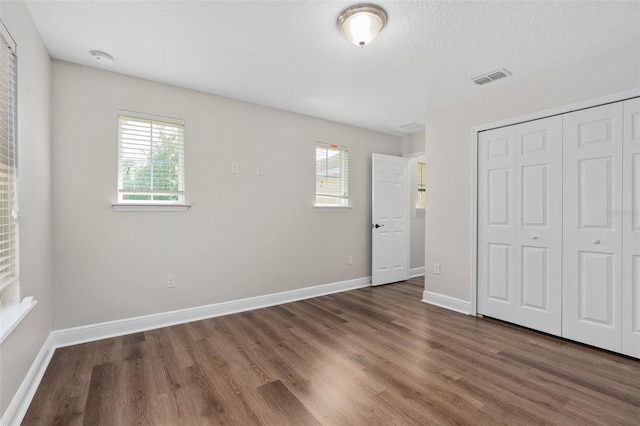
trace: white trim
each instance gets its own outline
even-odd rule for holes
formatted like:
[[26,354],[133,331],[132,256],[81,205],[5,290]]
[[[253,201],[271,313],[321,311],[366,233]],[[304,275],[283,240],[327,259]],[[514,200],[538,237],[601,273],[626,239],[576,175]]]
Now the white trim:
[[471,315],[471,302],[436,293],[430,292],[425,290],[423,293],[423,297],[422,301],[429,304],[444,308],[464,314]]
[[0,419],[0,426],[8,426],[20,424],[24,417],[43,377],[53,355],[55,348],[52,343],[52,336],[49,335],[37,355],[29,370],[11,401]]
[[118,109],[117,112],[118,117],[123,116],[128,117],[159,122],[163,122],[183,126],[185,125],[185,121],[183,119],[147,113],[133,111],[122,109]]
[[477,144],[478,132],[474,127],[471,130],[472,147],[471,151],[472,159],[472,172],[471,176],[472,196],[472,204],[470,221],[471,221],[471,269],[471,291],[470,314],[477,315],[477,239],[478,198],[478,184],[477,180],[478,170],[478,142]]
[[521,115],[505,119],[476,126],[471,128],[477,132],[496,128],[503,127],[552,116],[564,114],[575,111],[590,108],[601,105],[622,101],[640,96],[640,87],[632,89],[578,102],[531,113]]
[[37,300],[33,300],[32,298],[26,298],[22,303],[9,303],[3,302],[0,308],[0,342],[1,344],[4,340],[26,316],[33,308],[37,304]]
[[323,205],[314,205],[314,207],[313,207],[315,211],[323,212],[330,211],[350,211],[352,210],[352,206],[343,206]]
[[51,333],[55,347],[62,347],[164,327],[210,318],[257,309],[296,301],[370,286],[370,277],[362,278],[310,287],[231,301],[136,317],[65,329],[56,330]]
[[640,87],[574,103],[553,108],[541,111],[522,115],[473,127],[471,128],[472,160],[472,175],[471,173],[472,197],[471,238],[471,294],[470,309],[469,313],[473,315],[477,315],[477,201],[477,165],[478,161],[477,152],[477,147],[478,133],[486,130],[518,124],[525,122],[568,113],[574,111],[590,108],[609,103],[618,102],[636,97],[640,97]]
[[425,267],[423,266],[424,267],[411,268],[410,271],[410,278],[412,278],[425,275]]
[[112,203],[111,205],[115,211],[122,212],[158,212],[163,211],[178,212],[187,211],[191,206],[191,204],[149,204],[117,203]]

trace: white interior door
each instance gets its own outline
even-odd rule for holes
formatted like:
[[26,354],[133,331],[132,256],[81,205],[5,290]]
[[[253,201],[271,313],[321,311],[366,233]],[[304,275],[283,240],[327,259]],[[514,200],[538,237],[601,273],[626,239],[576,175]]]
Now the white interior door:
[[480,132],[478,144],[478,264],[478,313],[515,323],[514,284],[514,272],[515,222],[514,218],[515,182],[514,170],[515,166],[515,126]]
[[409,187],[408,158],[379,154],[372,154],[372,285],[378,285],[406,280],[409,278],[409,253],[410,241],[409,226],[410,196]]
[[521,124],[516,126],[515,156],[516,160],[515,177],[516,245],[514,254],[515,260],[515,323],[555,335],[561,335],[562,256],[562,116],[556,116]]
[[563,189],[564,193],[563,218],[564,239],[563,300],[562,318],[563,336],[572,339],[614,351],[621,351],[621,326],[622,216],[614,213],[622,210],[622,103],[615,103],[564,115],[564,159],[563,163],[564,181]]
[[623,273],[622,296],[622,352],[631,356],[640,357],[640,98],[624,102],[624,113],[623,152],[624,156],[623,171],[623,209],[621,213],[623,217]]

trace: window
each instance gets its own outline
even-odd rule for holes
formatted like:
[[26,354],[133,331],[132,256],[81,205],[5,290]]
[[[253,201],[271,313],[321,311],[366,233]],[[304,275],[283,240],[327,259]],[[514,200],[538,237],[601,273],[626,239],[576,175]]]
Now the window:
[[20,301],[19,262],[18,234],[17,165],[18,156],[17,149],[17,50],[15,42],[0,20],[0,344],[37,303],[31,296]]
[[118,183],[118,202],[134,204],[179,204],[185,202],[184,181],[184,124],[182,120],[120,110],[118,114],[119,144]]
[[317,143],[316,148],[316,206],[324,206],[349,207],[349,156],[348,152],[345,148],[327,144]]
[[16,66],[17,61],[15,44],[10,36],[2,27],[0,53],[0,300],[7,302],[19,302],[18,265],[18,217],[17,194],[17,149],[16,136],[17,110],[16,87],[17,83]]
[[424,209],[426,206],[426,163],[423,161],[417,161],[417,197],[416,208],[420,208]]

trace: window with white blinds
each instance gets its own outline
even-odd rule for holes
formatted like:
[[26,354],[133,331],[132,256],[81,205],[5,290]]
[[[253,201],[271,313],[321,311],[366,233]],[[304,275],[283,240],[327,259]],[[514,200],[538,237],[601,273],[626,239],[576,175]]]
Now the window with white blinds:
[[[4,29],[0,34],[1,41],[0,52],[0,291],[5,290],[11,285],[17,295],[18,269],[18,217],[17,194],[17,159],[16,126],[17,122],[16,73],[16,48],[15,43]],[[0,296],[6,296],[6,292],[2,292]]]
[[336,206],[345,207],[349,206],[349,154],[346,148],[328,144],[320,143],[316,143],[316,206]]
[[426,163],[422,161],[417,161],[417,197],[416,208],[426,208]]
[[119,150],[118,175],[118,203],[163,204],[185,203],[184,177],[185,173],[184,164],[184,120],[128,111],[118,110]]

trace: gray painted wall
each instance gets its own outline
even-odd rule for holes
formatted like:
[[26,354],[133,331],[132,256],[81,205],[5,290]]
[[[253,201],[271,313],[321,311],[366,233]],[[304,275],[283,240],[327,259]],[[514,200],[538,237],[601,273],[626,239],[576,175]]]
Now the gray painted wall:
[[[250,297],[370,276],[371,152],[400,155],[400,138],[300,115],[54,60],[53,64],[54,216],[54,327],[65,328]],[[185,119],[186,143],[186,194],[193,206],[188,212],[115,212],[109,203],[116,201],[117,135],[117,108]],[[315,193],[315,141],[345,145],[350,151],[352,210],[347,212],[320,212],[313,209]],[[166,289],[166,274],[176,273],[177,288]],[[231,162],[239,162],[240,174],[231,174]],[[264,166],[264,176],[256,175],[258,165]],[[347,265],[347,256],[353,256],[353,265]]]
[[24,2],[0,2],[0,16],[18,44],[18,110],[19,202],[21,212],[20,225],[20,283],[22,296],[34,296],[39,302],[28,315],[0,345],[0,413],[4,413],[52,328],[52,288],[51,167],[50,103],[51,66],[49,56],[34,26]]

